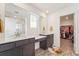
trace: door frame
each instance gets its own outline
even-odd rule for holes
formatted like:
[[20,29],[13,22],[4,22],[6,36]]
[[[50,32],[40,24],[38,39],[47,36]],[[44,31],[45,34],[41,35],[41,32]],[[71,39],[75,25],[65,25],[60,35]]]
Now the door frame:
[[[73,21],[74,25],[74,44],[73,42],[74,48],[73,46],[75,52],[75,43],[76,45],[75,38],[76,40],[75,36],[76,37],[75,33],[77,32],[75,28],[77,24],[76,21],[77,20],[75,16],[78,16],[74,13],[68,13],[70,14],[62,15],[59,17],[68,15],[73,14],[73,19],[74,17]],[[61,37],[60,39],[60,48],[61,46]],[[61,20],[60,18],[60,22],[61,24]],[[61,33],[60,34],[61,36]]]

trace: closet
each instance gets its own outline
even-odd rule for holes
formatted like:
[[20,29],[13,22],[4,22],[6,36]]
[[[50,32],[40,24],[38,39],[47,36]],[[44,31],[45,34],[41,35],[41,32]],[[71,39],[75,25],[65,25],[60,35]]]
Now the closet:
[[60,38],[63,39],[68,39],[72,40],[73,43],[74,39],[73,41],[74,37],[74,16],[73,15],[75,14],[68,14],[70,15],[61,16],[60,19]]
[[[69,34],[71,31],[73,33],[74,30],[72,25],[69,25],[65,26],[61,26],[60,28],[61,38],[67,38],[65,39],[69,38]],[[68,34],[64,34],[67,32]]]

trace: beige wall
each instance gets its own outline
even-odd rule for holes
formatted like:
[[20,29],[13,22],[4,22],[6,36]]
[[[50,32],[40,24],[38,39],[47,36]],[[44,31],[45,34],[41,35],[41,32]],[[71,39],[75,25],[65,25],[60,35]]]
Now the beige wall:
[[[60,17],[60,26],[69,25],[74,25],[74,21],[73,23],[74,20],[73,15],[72,13],[71,15],[63,16]],[[68,19],[66,19],[67,16]]]

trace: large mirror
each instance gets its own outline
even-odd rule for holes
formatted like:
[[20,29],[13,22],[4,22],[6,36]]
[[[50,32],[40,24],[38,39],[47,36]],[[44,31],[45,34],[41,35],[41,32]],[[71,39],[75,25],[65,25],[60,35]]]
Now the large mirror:
[[21,8],[16,6],[17,5],[11,4],[6,4],[5,9],[5,37],[15,37],[20,36],[24,34],[25,34],[25,19],[27,18],[27,14],[25,10]]

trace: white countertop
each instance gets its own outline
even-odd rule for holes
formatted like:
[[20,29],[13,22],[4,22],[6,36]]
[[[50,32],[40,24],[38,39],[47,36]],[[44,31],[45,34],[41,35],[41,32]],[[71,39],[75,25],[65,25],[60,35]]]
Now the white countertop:
[[45,36],[38,36],[40,35],[35,36],[31,35],[32,36],[28,36],[22,35],[24,36],[16,37],[12,37],[6,38],[3,36],[4,37],[0,37],[0,44],[2,44],[12,42],[22,40],[26,39],[35,38],[36,40],[39,39],[47,37]]
[[35,39],[39,39],[44,38],[47,36],[36,36]]
[[0,44],[12,42],[22,40],[32,38],[34,38],[34,36],[20,36],[22,37],[18,37],[6,38],[0,38]]

